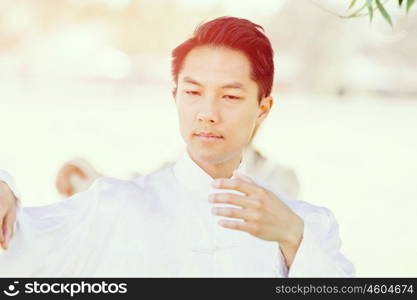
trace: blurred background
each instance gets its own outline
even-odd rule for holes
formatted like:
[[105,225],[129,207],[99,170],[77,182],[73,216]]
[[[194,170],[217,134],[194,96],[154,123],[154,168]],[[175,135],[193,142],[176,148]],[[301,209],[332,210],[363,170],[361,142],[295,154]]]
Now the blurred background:
[[407,13],[397,7],[397,1],[384,2],[393,22],[393,28],[376,12],[371,24],[368,17],[345,18],[350,1],[300,0],[296,1],[274,0],[253,1],[187,0],[0,0],[0,167],[13,174],[23,195],[24,205],[42,205],[62,200],[55,188],[55,179],[61,164],[74,157],[83,157],[105,175],[128,179],[134,171],[145,174],[176,158],[184,146],[178,131],[176,112],[171,94],[170,51],[191,35],[198,24],[223,15],[243,17],[263,26],[273,45],[275,52],[276,75],[273,95],[275,100],[274,109],[253,143],[270,160],[292,167],[300,180],[302,200],[328,207],[336,214],[343,243],[342,251],[355,265],[359,277],[394,277],[417,276],[417,244],[415,231],[417,227],[417,135],[417,10],[415,6]]

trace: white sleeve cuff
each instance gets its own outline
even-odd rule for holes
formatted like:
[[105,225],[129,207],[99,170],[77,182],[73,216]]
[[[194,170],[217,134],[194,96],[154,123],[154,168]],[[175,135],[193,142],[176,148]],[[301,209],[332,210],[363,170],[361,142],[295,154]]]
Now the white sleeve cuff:
[[337,223],[331,223],[331,227],[328,234],[319,240],[316,235],[309,226],[305,221],[303,237],[294,259],[288,273],[288,277],[354,277],[354,269],[352,264],[339,252],[341,243],[339,237]]
[[278,249],[276,252],[274,265],[274,269],[276,277],[288,277],[288,275],[289,269],[288,269],[284,255],[281,250],[279,246],[278,245]]

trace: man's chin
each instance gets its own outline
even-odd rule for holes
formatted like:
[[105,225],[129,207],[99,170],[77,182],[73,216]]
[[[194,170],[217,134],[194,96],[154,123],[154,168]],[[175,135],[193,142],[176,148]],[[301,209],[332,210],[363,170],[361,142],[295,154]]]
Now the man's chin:
[[194,149],[190,150],[190,148],[188,151],[193,159],[193,160],[201,162],[207,164],[220,164],[225,162],[229,160],[233,157],[233,155],[229,153],[213,151],[209,151],[206,149]]

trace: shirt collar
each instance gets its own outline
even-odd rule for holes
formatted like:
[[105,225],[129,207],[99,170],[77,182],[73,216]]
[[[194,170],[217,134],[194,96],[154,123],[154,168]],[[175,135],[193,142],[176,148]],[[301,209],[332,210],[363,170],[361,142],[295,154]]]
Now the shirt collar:
[[[216,191],[212,188],[212,184],[213,178],[208,174],[199,166],[193,161],[187,151],[185,150],[181,155],[173,167],[174,174],[180,183],[181,184],[191,190],[206,194]],[[242,174],[246,175],[246,160],[242,154],[242,159],[240,164],[237,170]]]

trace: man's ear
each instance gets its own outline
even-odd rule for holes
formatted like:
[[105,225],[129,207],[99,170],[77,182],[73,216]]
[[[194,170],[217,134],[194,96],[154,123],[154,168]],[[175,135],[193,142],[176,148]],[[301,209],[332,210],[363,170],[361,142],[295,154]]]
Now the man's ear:
[[173,86],[172,93],[172,94],[174,102],[176,102],[176,98],[177,88],[176,85],[174,88]]
[[259,104],[260,112],[258,116],[258,122],[259,124],[262,123],[269,113],[273,105],[273,101],[274,103],[272,96],[268,96],[262,98]]

